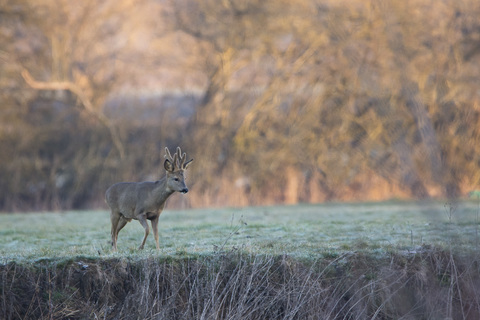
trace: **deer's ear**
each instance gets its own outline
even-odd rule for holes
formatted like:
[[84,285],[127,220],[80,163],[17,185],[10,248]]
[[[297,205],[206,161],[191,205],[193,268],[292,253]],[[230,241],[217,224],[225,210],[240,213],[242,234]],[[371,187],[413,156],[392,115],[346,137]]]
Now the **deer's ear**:
[[164,163],[164,167],[166,171],[173,172],[174,170],[174,166],[170,160],[166,159]]

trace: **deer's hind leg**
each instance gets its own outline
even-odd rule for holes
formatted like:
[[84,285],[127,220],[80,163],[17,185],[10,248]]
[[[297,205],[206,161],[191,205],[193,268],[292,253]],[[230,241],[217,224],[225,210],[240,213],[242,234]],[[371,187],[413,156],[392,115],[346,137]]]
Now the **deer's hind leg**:
[[118,222],[116,230],[115,239],[115,243],[117,243],[119,231],[130,221],[131,221],[131,219],[127,219],[123,216],[120,216],[119,222]]
[[117,226],[116,233],[116,234],[118,238],[118,234],[121,229],[123,229],[123,228],[127,223],[131,221],[131,219],[128,219],[123,216],[120,216],[120,218]]
[[117,249],[117,241],[118,233],[117,229],[120,221],[121,216],[120,212],[119,212],[112,210],[110,215],[111,219],[111,237],[112,241],[111,241],[113,249],[114,250],[116,251]]

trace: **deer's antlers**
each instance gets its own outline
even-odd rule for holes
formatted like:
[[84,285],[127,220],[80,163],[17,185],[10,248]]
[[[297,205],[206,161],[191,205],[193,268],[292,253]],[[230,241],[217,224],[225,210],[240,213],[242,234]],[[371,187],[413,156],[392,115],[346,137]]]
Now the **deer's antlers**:
[[192,160],[193,162],[193,158],[188,161],[186,161],[186,153],[182,153],[180,147],[177,147],[176,152],[172,158],[172,156],[168,148],[166,146],[165,151],[165,159],[166,157],[169,161],[170,160],[174,167],[174,170],[185,170]]

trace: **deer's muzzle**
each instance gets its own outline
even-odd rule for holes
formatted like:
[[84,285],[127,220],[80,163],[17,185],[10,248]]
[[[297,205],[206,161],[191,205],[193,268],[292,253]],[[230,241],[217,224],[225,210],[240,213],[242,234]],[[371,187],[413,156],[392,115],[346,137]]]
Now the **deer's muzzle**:
[[184,194],[186,194],[188,192],[188,188],[185,188],[180,191],[180,192]]

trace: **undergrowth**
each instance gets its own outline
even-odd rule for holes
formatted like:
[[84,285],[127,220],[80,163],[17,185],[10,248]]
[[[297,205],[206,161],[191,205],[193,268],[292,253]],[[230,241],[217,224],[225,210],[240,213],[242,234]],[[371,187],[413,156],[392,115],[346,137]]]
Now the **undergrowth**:
[[156,257],[141,259],[113,258],[109,259],[90,259],[80,258],[62,262],[42,261],[26,264],[9,263],[0,267],[0,318],[7,319],[401,319],[475,319],[480,317],[480,285],[478,256],[462,256],[434,248],[425,247],[416,253],[404,254],[392,253],[382,257],[361,253],[344,253],[335,257],[304,261],[286,256],[254,255],[237,252],[226,252],[205,256],[176,258]]

